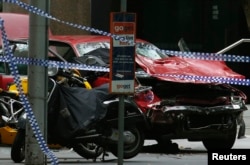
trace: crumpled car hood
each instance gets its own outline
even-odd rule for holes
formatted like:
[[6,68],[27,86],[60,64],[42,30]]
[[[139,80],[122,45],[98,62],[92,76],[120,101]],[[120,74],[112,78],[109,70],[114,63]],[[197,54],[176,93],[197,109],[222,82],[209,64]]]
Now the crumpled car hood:
[[143,56],[137,54],[136,58],[136,62],[144,71],[152,76],[157,78],[161,80],[177,82],[205,83],[209,83],[210,82],[199,81],[201,80],[179,78],[178,76],[169,76],[172,75],[179,75],[200,76],[216,77],[231,78],[245,79],[245,76],[235,72],[230,68],[228,67],[224,61],[219,61],[199,60],[176,57],[170,57],[162,59],[153,60]]

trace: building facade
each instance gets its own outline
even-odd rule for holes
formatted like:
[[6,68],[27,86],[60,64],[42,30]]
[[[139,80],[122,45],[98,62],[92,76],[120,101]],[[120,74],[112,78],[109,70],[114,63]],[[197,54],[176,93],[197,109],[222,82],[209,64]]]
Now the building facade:
[[[91,17],[90,12],[91,0],[51,0],[50,3],[50,14],[58,19],[86,26],[91,26]],[[89,32],[75,28],[72,27],[52,20],[53,21],[49,21],[50,27],[51,29],[53,34],[77,34],[75,35],[82,34],[89,34]],[[15,4],[7,3],[3,3],[2,11],[4,12],[23,13],[28,14],[28,11]],[[29,3],[29,0],[20,0],[20,1],[25,3]]]

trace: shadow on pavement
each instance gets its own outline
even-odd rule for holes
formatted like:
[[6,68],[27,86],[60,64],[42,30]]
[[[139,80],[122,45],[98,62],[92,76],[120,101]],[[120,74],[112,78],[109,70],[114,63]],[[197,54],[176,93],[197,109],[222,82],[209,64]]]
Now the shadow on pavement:
[[176,143],[171,143],[167,144],[155,144],[144,146],[142,150],[142,153],[153,153],[170,154],[187,153],[205,153],[208,151],[204,150],[195,150],[190,148],[190,149],[188,148],[180,149],[179,145]]

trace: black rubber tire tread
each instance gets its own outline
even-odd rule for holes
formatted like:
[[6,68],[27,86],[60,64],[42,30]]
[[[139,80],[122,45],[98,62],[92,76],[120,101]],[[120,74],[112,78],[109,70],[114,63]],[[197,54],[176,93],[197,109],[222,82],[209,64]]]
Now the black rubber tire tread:
[[[134,157],[139,154],[142,150],[144,143],[145,137],[144,139],[144,134],[142,130],[136,127],[127,129],[126,130],[130,131],[135,134],[136,138],[135,143],[127,145],[124,146],[123,153],[123,158],[125,159],[129,159]],[[111,145],[109,148],[110,151],[114,156],[118,157],[118,146],[116,145]]]
[[235,120],[233,124],[232,123],[232,127],[228,130],[228,133],[227,138],[213,139],[207,139],[202,141],[204,146],[207,150],[228,150],[232,148],[235,142],[237,135],[237,121]]
[[11,148],[11,158],[15,163],[19,163],[22,162],[25,158],[25,130],[23,129],[19,129],[17,132],[17,133]]
[[93,143],[88,143],[82,144],[84,143],[79,143],[73,146],[73,150],[79,155],[86,159],[94,159],[100,156],[103,152],[103,148],[98,146],[97,144]]

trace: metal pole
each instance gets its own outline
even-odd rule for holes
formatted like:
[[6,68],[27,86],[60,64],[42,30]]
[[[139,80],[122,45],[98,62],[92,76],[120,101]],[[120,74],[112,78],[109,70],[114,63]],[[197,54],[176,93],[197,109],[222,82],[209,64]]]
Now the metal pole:
[[121,10],[122,12],[126,12],[127,10],[127,0],[121,0]]
[[123,155],[124,143],[123,145],[124,141],[123,135],[124,129],[124,95],[120,95],[119,98],[119,103],[118,124],[119,133],[118,148],[118,165],[122,165],[123,163]]
[[[118,149],[118,165],[122,165],[123,163],[123,157],[124,153],[123,148],[124,150],[124,143],[123,145],[124,141],[123,135],[124,129],[124,95],[120,95],[119,100],[119,108],[118,125],[119,132]],[[121,10],[122,12],[126,12],[127,8],[127,0],[121,0]]]
[[[47,85],[48,87],[47,68],[40,66],[34,66],[30,65],[28,68],[28,97],[35,116],[38,122],[39,128],[43,134],[45,139],[47,139],[47,134],[46,136],[47,128]],[[30,13],[29,40],[29,58],[47,59],[48,41],[48,22],[47,18]],[[42,165],[47,164],[45,154],[41,150],[39,145],[35,137],[31,127],[29,123],[27,123],[26,129],[25,158],[25,165]],[[40,1],[34,0],[30,0],[30,5],[35,6],[47,12],[48,12],[49,8],[49,0]]]

